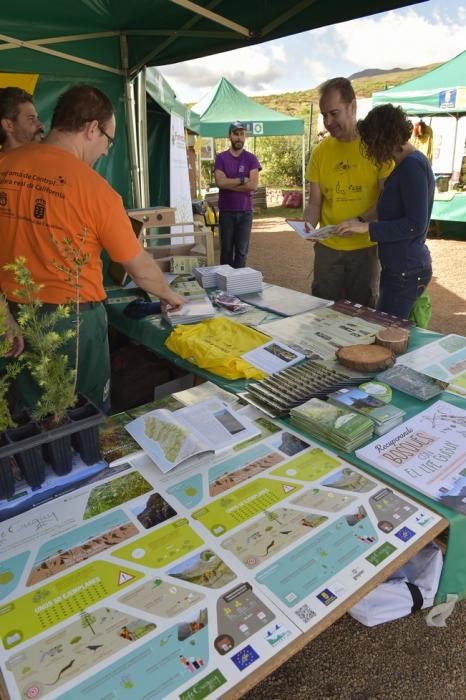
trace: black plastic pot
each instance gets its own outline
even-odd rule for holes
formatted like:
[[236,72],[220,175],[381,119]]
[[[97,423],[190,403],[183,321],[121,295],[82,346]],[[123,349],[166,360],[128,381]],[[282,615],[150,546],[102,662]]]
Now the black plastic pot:
[[[50,464],[55,473],[59,476],[65,475],[71,472],[72,468],[72,454],[71,435],[66,435],[61,437],[56,437],[51,441],[43,445],[43,452],[46,462]],[[61,426],[56,430],[60,430]]]
[[[13,471],[12,457],[7,456],[5,457],[0,457],[0,499],[5,499],[9,498],[14,494],[15,486],[15,481]],[[0,449],[8,445],[5,433],[0,433]]]
[[98,425],[105,420],[105,415],[91,402],[79,394],[77,407],[69,410],[64,424],[45,431],[25,413],[16,418],[19,427],[10,429],[0,434],[0,498],[10,498],[14,495],[15,481],[12,465],[14,457],[23,477],[33,490],[37,489],[44,483],[46,462],[50,465],[58,476],[64,476],[72,470],[73,447],[79,453],[84,463],[88,465],[94,464],[100,460]]
[[23,477],[30,486],[34,489],[40,488],[45,478],[45,464],[42,453],[43,436],[37,423],[32,420],[15,428],[11,428],[6,431],[6,439],[10,443],[7,449],[15,458]]
[[73,447],[80,455],[84,463],[88,465],[94,464],[101,459],[99,440],[99,431],[98,427],[105,419],[105,415],[90,401],[80,394],[78,400],[78,405],[74,408],[67,411],[68,415],[75,427],[74,428],[71,439]]

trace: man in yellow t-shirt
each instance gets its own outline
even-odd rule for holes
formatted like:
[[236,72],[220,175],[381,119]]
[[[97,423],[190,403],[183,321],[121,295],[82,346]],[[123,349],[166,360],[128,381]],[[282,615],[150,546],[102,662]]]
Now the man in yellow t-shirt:
[[[334,225],[352,218],[370,222],[376,218],[375,205],[385,179],[390,173],[393,165],[389,164],[379,167],[367,159],[361,152],[356,121],[356,97],[350,81],[345,78],[335,78],[324,83],[320,89],[320,108],[324,121],[324,125],[330,135],[315,148],[306,171],[306,178],[310,183],[310,195],[304,215],[308,232],[318,225]],[[379,280],[379,267],[376,245],[370,239],[368,233],[349,237],[333,236],[315,244],[315,256],[312,294],[323,298],[335,300],[346,298],[354,302],[373,307],[377,299]]]

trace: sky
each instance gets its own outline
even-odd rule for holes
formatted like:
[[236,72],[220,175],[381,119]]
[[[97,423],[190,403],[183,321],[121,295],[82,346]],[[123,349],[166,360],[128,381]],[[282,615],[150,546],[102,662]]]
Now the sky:
[[349,75],[367,68],[410,68],[446,61],[466,49],[466,0],[430,0],[411,6],[305,32],[262,44],[159,68],[175,92],[179,100],[185,103],[195,103],[211,90],[220,78],[224,77],[249,96],[276,94],[313,88],[331,77]]

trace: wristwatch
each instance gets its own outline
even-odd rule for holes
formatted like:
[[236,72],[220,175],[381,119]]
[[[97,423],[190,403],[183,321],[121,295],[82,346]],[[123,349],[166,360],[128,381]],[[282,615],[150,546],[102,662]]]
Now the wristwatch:
[[240,177],[240,185],[244,185],[245,180],[245,176],[241,174]]

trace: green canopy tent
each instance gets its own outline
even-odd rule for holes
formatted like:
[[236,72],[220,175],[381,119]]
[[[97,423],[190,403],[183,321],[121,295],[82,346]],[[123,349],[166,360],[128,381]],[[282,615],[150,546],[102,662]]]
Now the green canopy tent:
[[206,95],[193,107],[194,111],[200,115],[200,130],[201,136],[220,138],[225,138],[228,134],[228,128],[230,123],[236,119],[246,123],[248,133],[253,136],[304,135],[304,120],[279,113],[255,101],[247,96],[225,78],[221,78],[211,91]]
[[198,4],[185,0],[86,0],[49,3],[45,12],[43,6],[31,0],[24,0],[19,5],[3,3],[1,13],[0,72],[35,73],[40,75],[36,98],[41,114],[46,121],[57,95],[73,83],[84,82],[95,84],[107,93],[117,107],[117,118],[120,124],[127,123],[127,134],[120,126],[117,147],[100,170],[122,195],[127,205],[141,206],[141,198],[133,81],[144,66],[168,64],[255,44],[318,27],[412,4],[412,0],[362,0],[352,4],[344,0],[293,0],[285,4],[280,0],[261,0],[241,6],[241,25],[238,21],[238,4],[232,0],[201,0]]
[[302,136],[302,185],[304,189],[304,120],[279,113],[255,101],[247,96],[225,78],[221,78],[211,91],[200,100],[193,108],[200,116],[200,130],[201,136],[217,138],[225,138],[228,134],[229,124],[233,121],[238,120],[246,124],[248,135],[253,137],[274,136]]
[[463,52],[449,61],[421,76],[384,91],[373,93],[372,98],[374,106],[389,103],[400,106],[409,114],[419,116],[466,113],[466,51]]
[[[442,115],[456,117],[454,141],[455,146],[452,158],[452,169],[455,170],[455,163],[459,171],[464,149],[464,136],[460,135],[459,128],[466,118],[461,116],[466,114],[466,50],[445,63],[417,78],[384,91],[373,93],[372,98],[374,106],[389,103],[402,107],[409,115],[436,117]],[[462,193],[458,194],[449,193],[447,198],[435,200],[432,215],[432,219],[459,223],[464,224],[466,220],[466,194]],[[466,134],[466,126],[464,126],[461,134]]]
[[[170,166],[170,116],[173,112],[183,118],[185,129],[200,134],[200,116],[177,100],[174,91],[156,68],[147,68],[139,74],[138,81],[143,82],[138,93],[138,110],[141,117],[146,113],[146,134],[140,134],[139,145],[139,156],[141,175],[141,188],[144,201],[148,203],[152,202],[161,205],[170,206],[169,178],[167,176]],[[140,147],[147,142],[147,148]]]

